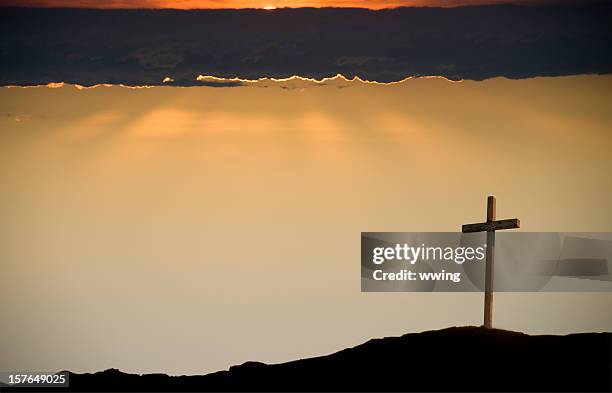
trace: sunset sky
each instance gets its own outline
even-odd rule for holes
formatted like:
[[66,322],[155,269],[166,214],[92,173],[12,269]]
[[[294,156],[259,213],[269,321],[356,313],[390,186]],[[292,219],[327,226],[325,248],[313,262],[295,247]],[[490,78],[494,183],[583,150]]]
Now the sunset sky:
[[[0,315],[5,316],[0,333],[0,370],[93,371],[115,368],[136,373],[202,374],[252,360],[273,363],[327,354],[380,337],[482,322],[482,293],[361,293],[361,232],[460,231],[462,224],[484,220],[487,194],[498,197],[498,217],[521,219],[521,231],[612,232],[612,154],[612,58],[610,54],[612,6],[601,4],[522,7],[407,8],[394,10],[336,9],[149,11],[26,8],[43,7],[251,8],[353,6],[379,8],[407,5],[453,6],[507,1],[485,0],[0,0],[0,4],[25,7],[0,9]],[[536,334],[612,331],[612,293],[524,293],[496,293],[494,327]]]
[[[482,295],[478,293],[360,293],[360,231],[459,231],[462,224],[483,219],[487,194],[497,195],[499,217],[520,217],[523,231],[612,231],[611,181],[610,76],[579,76],[513,81],[500,78],[479,82],[421,78],[391,85],[364,84],[337,79],[324,85],[305,82],[265,83],[226,88],[145,88],[100,87],[84,90],[73,88],[0,88],[3,115],[0,120],[0,184],[4,185],[0,207],[0,315],[7,315],[0,337],[0,369],[93,371],[114,367],[130,372],[204,373],[251,360],[278,362],[333,352],[374,338],[457,325],[475,325],[481,323]],[[494,326],[531,333],[562,333],[612,330],[612,293],[498,293]]]
[[0,0],[0,6],[49,7],[75,7],[98,8],[170,8],[183,9],[206,8],[254,8],[277,7],[360,7],[376,9],[406,6],[431,6],[450,7],[466,5],[514,3],[523,4],[532,4],[561,3],[557,0],[133,0],[107,0],[103,1],[95,0]]

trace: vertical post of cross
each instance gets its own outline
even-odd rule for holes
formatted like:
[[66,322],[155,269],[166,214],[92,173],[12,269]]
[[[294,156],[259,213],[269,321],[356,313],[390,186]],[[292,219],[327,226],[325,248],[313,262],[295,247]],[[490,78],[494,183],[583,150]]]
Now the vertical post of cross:
[[484,328],[492,328],[492,314],[493,292],[494,264],[495,230],[492,225],[496,218],[496,200],[494,196],[488,196],[487,203],[487,222],[490,226],[487,230],[487,242],[485,274],[484,310]]

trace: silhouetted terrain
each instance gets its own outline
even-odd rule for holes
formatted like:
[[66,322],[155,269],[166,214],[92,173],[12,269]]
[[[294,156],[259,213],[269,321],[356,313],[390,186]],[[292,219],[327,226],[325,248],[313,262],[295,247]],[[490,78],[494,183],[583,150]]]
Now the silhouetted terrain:
[[[187,376],[173,377],[161,374],[137,375],[123,373],[117,370],[109,370],[93,374],[70,374],[70,389],[63,388],[54,390],[86,391],[492,391],[610,391],[612,382],[612,333],[573,334],[565,336],[531,336],[521,333],[472,327],[461,327],[372,340],[358,346],[325,356],[271,365],[251,361],[224,371],[201,376]],[[12,391],[24,391],[22,387]]]
[[121,83],[131,85],[159,85],[167,75],[174,79],[173,85],[199,85],[195,78],[199,75],[245,78],[303,76],[320,78],[340,73],[350,78],[357,75],[365,79],[380,81],[397,81],[409,76],[438,75],[454,79],[484,79],[499,76],[518,78],[612,72],[612,4],[604,2],[591,4],[532,6],[498,5],[449,8],[403,8],[374,11],[365,9],[313,8],[266,10],[125,10],[0,8],[0,85],[28,85],[55,82],[64,82],[88,85],[100,83]]

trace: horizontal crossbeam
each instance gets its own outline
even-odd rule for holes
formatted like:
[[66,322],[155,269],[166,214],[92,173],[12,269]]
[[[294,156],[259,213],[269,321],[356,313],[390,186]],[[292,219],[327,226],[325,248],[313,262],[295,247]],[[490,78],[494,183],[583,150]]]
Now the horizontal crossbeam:
[[480,223],[468,224],[462,225],[462,232],[465,233],[480,232],[491,231],[520,228],[520,223],[519,219],[513,218],[515,219],[509,219],[493,221]]

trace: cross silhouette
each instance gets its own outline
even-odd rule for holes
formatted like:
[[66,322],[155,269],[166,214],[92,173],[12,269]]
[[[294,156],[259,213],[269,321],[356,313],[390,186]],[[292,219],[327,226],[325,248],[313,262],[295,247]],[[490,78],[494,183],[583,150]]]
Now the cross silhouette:
[[520,227],[520,222],[518,218],[501,220],[496,220],[496,198],[493,196],[488,196],[487,203],[487,215],[486,222],[470,224],[464,224],[462,227],[462,233],[487,232],[487,237],[486,244],[487,246],[486,255],[485,286],[484,299],[484,328],[492,328],[492,313],[493,291],[494,263],[495,233],[496,230],[512,229]]

